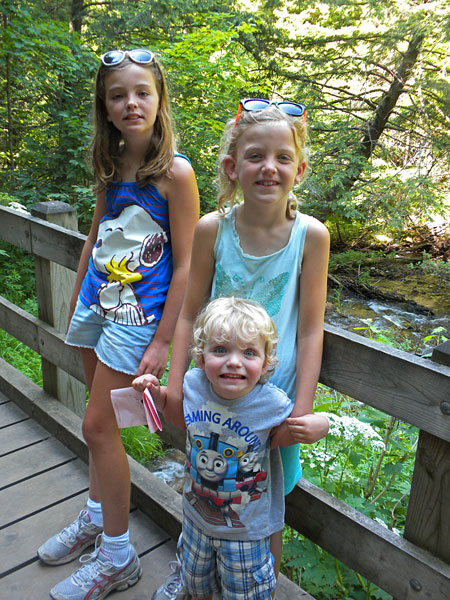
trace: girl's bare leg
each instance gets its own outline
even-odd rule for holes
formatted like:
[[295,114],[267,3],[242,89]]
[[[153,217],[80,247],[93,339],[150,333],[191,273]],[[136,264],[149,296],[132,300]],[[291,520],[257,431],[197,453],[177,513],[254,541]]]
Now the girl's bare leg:
[[[97,355],[93,349],[87,349],[81,348],[80,351],[84,369],[87,387],[90,395],[93,381],[98,361]],[[100,502],[100,498],[98,490],[98,486],[96,476],[93,459],[89,452],[89,497],[96,502]]]
[[89,384],[90,379],[90,398],[83,423],[83,434],[90,450],[90,499],[102,502],[103,527],[106,534],[113,537],[125,533],[128,528],[128,521],[130,497],[130,477],[128,461],[120,436],[111,402],[110,395],[111,390],[130,386],[133,377],[113,370],[97,360],[95,369],[92,369],[92,351],[82,351],[83,362],[91,371],[85,373]]

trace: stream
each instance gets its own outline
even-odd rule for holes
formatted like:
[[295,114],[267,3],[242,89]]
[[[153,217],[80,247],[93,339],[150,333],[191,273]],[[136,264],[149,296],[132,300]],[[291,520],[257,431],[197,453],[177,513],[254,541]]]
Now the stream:
[[[376,279],[370,283],[382,292],[402,294],[407,300],[411,300],[421,307],[430,311],[427,315],[425,310],[417,310],[408,302],[386,302],[375,299],[365,299],[344,290],[329,289],[325,321],[331,325],[376,339],[378,331],[383,334],[398,348],[420,355],[430,352],[444,336],[450,339],[450,284],[443,278],[433,275],[417,272],[405,273],[401,279]],[[438,336],[424,343],[424,339],[438,329]],[[354,328],[369,326],[372,330],[372,334]]]

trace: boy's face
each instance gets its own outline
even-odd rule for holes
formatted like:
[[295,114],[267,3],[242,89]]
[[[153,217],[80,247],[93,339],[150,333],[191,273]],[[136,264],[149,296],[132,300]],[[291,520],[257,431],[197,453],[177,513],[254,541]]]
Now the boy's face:
[[266,373],[268,366],[265,359],[265,347],[261,336],[244,344],[234,338],[230,341],[222,342],[211,341],[206,344],[200,364],[212,386],[216,394],[225,399],[232,400],[239,398],[250,392],[258,382],[262,375]]

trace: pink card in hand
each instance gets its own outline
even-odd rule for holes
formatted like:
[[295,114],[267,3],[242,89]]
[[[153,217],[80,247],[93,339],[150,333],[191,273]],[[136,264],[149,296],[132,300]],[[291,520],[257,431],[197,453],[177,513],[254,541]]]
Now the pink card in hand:
[[[162,427],[160,419],[152,398],[150,392],[146,388],[143,393],[144,408],[146,409],[148,423],[149,429],[152,433],[158,430],[162,431]],[[153,431],[150,425],[150,421],[154,427]]]
[[[149,392],[148,395],[149,399],[144,403],[143,395],[131,387],[113,390],[111,390],[111,399],[117,422],[119,428],[130,427],[140,425],[147,425],[151,433],[162,430],[161,423]],[[147,406],[147,405],[152,407],[153,414]]]

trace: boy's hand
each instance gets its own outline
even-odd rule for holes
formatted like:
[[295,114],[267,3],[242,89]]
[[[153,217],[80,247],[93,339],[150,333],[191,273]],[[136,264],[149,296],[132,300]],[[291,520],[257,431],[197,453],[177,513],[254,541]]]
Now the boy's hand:
[[146,374],[136,378],[132,381],[132,385],[137,391],[143,393],[147,387],[148,388],[157,410],[164,414],[166,402],[166,387],[160,385],[159,380],[154,375]]
[[288,446],[297,443],[309,444],[314,443],[327,435],[329,427],[329,422],[327,416],[317,413],[315,414],[310,414],[299,417],[289,417],[280,425],[272,430],[271,437],[271,449],[280,446]]

